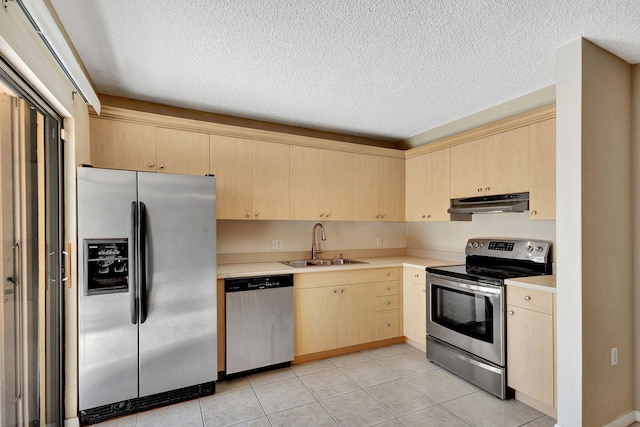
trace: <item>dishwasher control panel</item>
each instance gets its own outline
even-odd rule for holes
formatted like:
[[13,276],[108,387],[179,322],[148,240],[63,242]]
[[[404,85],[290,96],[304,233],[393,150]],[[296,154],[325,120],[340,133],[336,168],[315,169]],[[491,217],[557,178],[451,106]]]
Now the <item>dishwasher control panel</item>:
[[225,279],[225,292],[238,292],[265,289],[287,287],[293,286],[293,275],[276,275],[272,276],[266,276],[241,278]]

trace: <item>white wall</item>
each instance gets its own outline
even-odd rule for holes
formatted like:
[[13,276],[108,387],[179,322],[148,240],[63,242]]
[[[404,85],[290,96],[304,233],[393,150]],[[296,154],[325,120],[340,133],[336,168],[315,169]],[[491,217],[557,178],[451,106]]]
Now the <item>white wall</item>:
[[[15,2],[8,2],[6,11],[0,7],[0,53],[13,67],[64,119],[64,127],[70,133],[65,145],[65,241],[72,244],[71,271],[77,272],[75,254],[76,231],[75,214],[75,164],[89,162],[89,123],[88,108],[78,95],[74,96],[75,90],[31,26]],[[77,292],[75,278],[72,276],[65,291],[65,396],[66,424],[77,425],[77,353],[76,310]]]
[[[311,251],[312,231],[315,221],[250,221],[218,220],[217,246],[219,254],[270,252],[272,247],[271,240],[283,240],[282,252]],[[366,222],[352,222],[326,221],[321,223],[325,226],[327,240],[322,243],[322,248],[328,250],[406,248],[407,244],[406,229],[406,223]],[[382,247],[376,247],[377,237],[382,237]],[[318,230],[318,239],[321,234]]]
[[469,238],[476,237],[530,238],[555,242],[555,221],[530,221],[528,212],[521,213],[474,214],[471,221],[436,222],[428,223],[409,223],[407,232],[408,248],[412,249],[459,253],[463,254],[466,243]]

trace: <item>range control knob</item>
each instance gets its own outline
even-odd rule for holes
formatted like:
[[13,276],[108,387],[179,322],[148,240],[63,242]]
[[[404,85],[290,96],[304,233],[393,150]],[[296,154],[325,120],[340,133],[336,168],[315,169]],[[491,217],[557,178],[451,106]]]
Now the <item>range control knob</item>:
[[480,248],[484,248],[485,245],[482,241],[480,244]]
[[473,245],[470,241],[467,246],[470,248],[474,247],[473,246]]
[[534,250],[533,246],[529,245],[527,245],[526,249],[529,253],[533,252],[533,248]]
[[539,246],[537,247],[536,248],[536,252],[538,253],[542,253],[544,249],[542,249],[544,248]]
[[479,247],[479,243],[478,242],[474,242],[473,245],[474,248],[478,248]]

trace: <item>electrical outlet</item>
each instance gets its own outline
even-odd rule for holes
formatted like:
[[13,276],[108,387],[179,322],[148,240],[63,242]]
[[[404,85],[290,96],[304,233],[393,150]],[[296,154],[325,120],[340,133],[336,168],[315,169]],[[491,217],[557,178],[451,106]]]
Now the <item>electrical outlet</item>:
[[281,250],[282,248],[282,240],[272,240],[272,250]]
[[382,237],[377,237],[376,241],[376,245],[377,247],[381,247],[382,245]]
[[611,366],[616,366],[618,363],[618,348],[616,347],[611,347]]

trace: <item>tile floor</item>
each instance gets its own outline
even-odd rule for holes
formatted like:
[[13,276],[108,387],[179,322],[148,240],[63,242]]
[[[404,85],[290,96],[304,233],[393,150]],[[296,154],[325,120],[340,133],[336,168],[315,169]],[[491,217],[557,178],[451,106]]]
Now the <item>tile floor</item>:
[[555,420],[515,400],[502,401],[427,361],[425,353],[405,343],[321,360],[217,383],[216,395],[214,395],[122,418],[95,425],[101,427],[185,426],[314,426],[447,426],[502,426],[553,427]]

